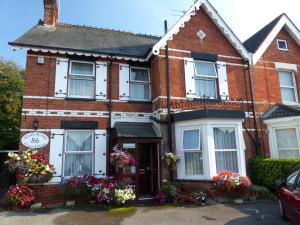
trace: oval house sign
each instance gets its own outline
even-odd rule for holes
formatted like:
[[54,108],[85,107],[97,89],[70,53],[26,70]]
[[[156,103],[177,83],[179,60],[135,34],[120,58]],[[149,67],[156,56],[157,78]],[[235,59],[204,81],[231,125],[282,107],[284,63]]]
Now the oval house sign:
[[49,139],[48,136],[42,133],[38,132],[32,132],[27,134],[22,137],[21,141],[24,146],[28,148],[35,149],[41,148],[45,146],[49,143]]

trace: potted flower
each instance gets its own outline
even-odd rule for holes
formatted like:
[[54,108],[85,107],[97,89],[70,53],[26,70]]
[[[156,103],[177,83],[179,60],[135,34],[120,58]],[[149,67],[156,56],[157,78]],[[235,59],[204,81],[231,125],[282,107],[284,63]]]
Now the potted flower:
[[18,210],[22,208],[28,208],[32,203],[35,198],[34,191],[29,188],[29,187],[22,185],[15,185],[17,186],[12,186],[10,187],[8,192],[5,195],[3,199],[3,203],[8,206],[14,209],[14,210]]
[[179,159],[179,158],[176,153],[170,152],[168,152],[164,154],[164,158],[165,164],[169,167],[175,165],[175,164]]
[[121,151],[122,150],[117,150],[110,154],[110,157],[111,163],[116,164],[120,167],[125,167],[127,165],[135,165],[136,162],[134,158],[127,152]]

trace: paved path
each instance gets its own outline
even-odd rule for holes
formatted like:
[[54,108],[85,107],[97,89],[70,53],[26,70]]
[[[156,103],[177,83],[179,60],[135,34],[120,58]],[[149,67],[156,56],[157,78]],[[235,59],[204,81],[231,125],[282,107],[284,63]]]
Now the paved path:
[[267,202],[269,203],[247,204],[238,206],[236,205],[218,205],[202,207],[144,207],[139,207],[136,209],[129,212],[120,213],[91,210],[78,210],[56,209],[43,213],[36,213],[28,212],[24,213],[6,212],[0,212],[0,225],[95,225],[153,225],[166,225],[170,224],[175,225],[258,225],[284,225],[289,223],[283,222],[280,218],[276,202]]

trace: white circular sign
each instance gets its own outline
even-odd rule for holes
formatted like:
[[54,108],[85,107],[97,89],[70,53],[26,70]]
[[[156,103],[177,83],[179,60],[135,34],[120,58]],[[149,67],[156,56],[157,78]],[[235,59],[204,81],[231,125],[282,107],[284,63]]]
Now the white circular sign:
[[28,148],[35,149],[41,148],[45,146],[49,143],[49,139],[48,136],[42,133],[38,132],[32,132],[27,134],[22,137],[21,141],[24,146]]

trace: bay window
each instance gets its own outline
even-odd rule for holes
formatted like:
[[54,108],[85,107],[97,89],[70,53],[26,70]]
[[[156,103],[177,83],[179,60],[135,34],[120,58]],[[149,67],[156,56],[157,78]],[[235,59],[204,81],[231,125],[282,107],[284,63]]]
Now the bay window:
[[201,142],[200,134],[200,130],[196,129],[198,130],[185,130],[183,133],[183,144],[182,148],[184,153],[185,167],[185,174],[188,175],[199,175],[203,174],[203,160]]
[[85,62],[71,61],[70,64],[69,74],[68,95],[70,97],[90,98],[94,98],[95,96],[95,78],[94,67],[94,63]]
[[276,138],[276,142],[278,154],[279,159],[280,158],[285,158],[300,157],[299,145],[297,136],[297,132],[296,128],[284,128],[282,129],[275,129]]
[[93,131],[66,131],[65,151],[64,154],[64,176],[73,176],[92,175],[93,173],[93,145]]
[[298,99],[295,79],[294,74],[293,72],[289,71],[280,71],[278,72],[279,74],[280,86],[282,101],[285,102],[298,102]]
[[235,128],[233,127],[214,127],[213,129],[214,139],[215,153],[216,163],[216,167],[217,173],[221,172],[222,171],[227,170],[238,173],[239,172],[238,165],[237,149],[236,140]]
[[130,86],[130,91],[129,89],[130,96],[130,100],[136,100],[145,101],[149,101],[150,99],[150,82],[149,69],[139,68],[131,68],[130,73],[130,82],[129,80]]
[[198,97],[202,97],[205,95],[206,98],[210,98],[214,99],[217,98],[217,74],[215,64],[212,62],[208,62],[196,61],[194,62],[195,70],[195,88],[196,96]]

